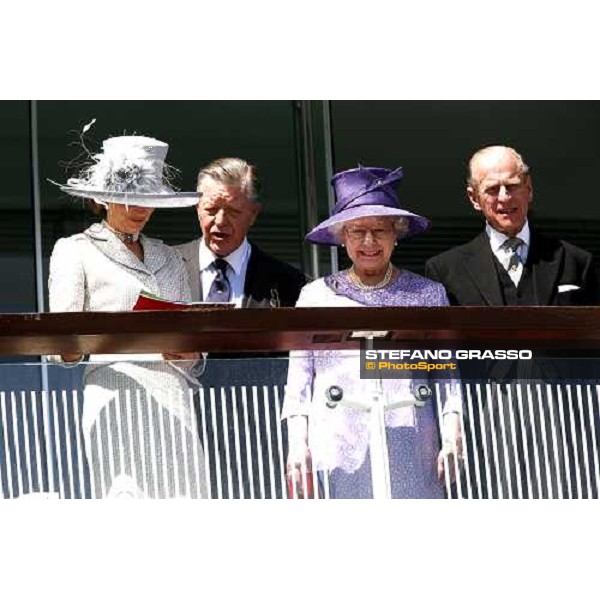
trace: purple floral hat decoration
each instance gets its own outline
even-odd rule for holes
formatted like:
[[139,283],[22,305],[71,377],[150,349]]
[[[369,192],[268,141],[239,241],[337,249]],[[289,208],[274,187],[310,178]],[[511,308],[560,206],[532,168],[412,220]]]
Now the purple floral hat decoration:
[[403,172],[401,167],[394,170],[383,168],[358,166],[360,167],[336,173],[330,181],[335,190],[336,200],[331,217],[316,226],[305,238],[311,243],[335,246],[340,244],[337,234],[338,225],[351,220],[366,217],[383,217],[387,216],[403,218],[408,222],[406,230],[401,237],[407,237],[423,233],[429,228],[430,222],[426,218],[408,211],[401,208],[396,186],[403,176]]

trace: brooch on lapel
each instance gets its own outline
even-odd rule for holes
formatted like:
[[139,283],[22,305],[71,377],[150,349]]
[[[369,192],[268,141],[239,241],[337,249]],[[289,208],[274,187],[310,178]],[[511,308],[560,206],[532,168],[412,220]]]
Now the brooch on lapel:
[[270,307],[273,308],[277,308],[281,306],[280,298],[279,297],[278,290],[272,287],[271,292]]

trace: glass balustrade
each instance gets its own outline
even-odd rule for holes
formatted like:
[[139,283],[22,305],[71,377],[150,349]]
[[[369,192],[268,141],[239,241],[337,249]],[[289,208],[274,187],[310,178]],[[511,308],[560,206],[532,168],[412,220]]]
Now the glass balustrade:
[[[343,382],[340,399],[330,392],[314,399],[308,414],[309,448],[313,458],[291,478],[285,477],[289,446],[287,422],[282,416],[286,390],[288,359],[279,357],[245,358],[209,358],[197,386],[187,363],[133,361],[84,363],[71,368],[52,363],[0,363],[0,495],[4,498],[104,498],[108,497],[250,499],[277,498],[387,497],[412,496],[405,482],[428,476],[427,468],[437,476],[439,449],[446,443],[440,487],[425,497],[468,498],[598,498],[600,486],[600,378],[518,379],[501,381],[464,379],[458,384],[440,379],[427,383],[421,398],[413,393],[391,393],[383,386],[357,379],[356,388]],[[451,394],[460,396],[462,411],[457,423],[460,436],[444,439],[443,401]],[[413,436],[435,439],[434,451]],[[352,461],[340,461],[336,453],[341,446]],[[588,371],[599,371],[596,359],[588,361]],[[107,369],[118,392],[108,390]],[[152,380],[137,375],[154,368]]]

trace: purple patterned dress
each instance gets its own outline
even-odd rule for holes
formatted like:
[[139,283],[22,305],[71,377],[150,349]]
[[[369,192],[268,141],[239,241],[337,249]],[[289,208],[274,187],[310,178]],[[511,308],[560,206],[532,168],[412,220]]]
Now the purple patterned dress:
[[[357,400],[372,396],[372,380],[359,379],[359,351],[297,351],[290,353],[290,363],[282,419],[302,414],[308,417],[308,441],[315,469],[328,473],[329,493],[332,498],[372,498],[369,414],[340,404],[333,409],[326,406],[326,389],[335,384],[344,390],[344,399]],[[440,443],[437,408],[438,401],[434,395],[423,407],[405,407],[388,410],[385,418],[392,494],[393,498],[440,498],[444,496],[444,486],[437,479],[437,459]],[[314,281],[303,288],[296,307],[445,306],[448,302],[443,286],[403,269],[386,287],[368,292],[355,286],[345,271]],[[442,415],[461,411],[460,387],[457,381],[442,380],[439,386]],[[413,379],[383,379],[383,393],[387,402],[412,396]]]

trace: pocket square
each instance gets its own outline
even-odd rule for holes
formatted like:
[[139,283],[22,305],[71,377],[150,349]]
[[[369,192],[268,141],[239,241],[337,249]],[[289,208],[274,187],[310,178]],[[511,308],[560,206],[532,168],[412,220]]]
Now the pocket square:
[[580,286],[569,284],[558,285],[558,293],[562,293],[570,291],[579,290]]

